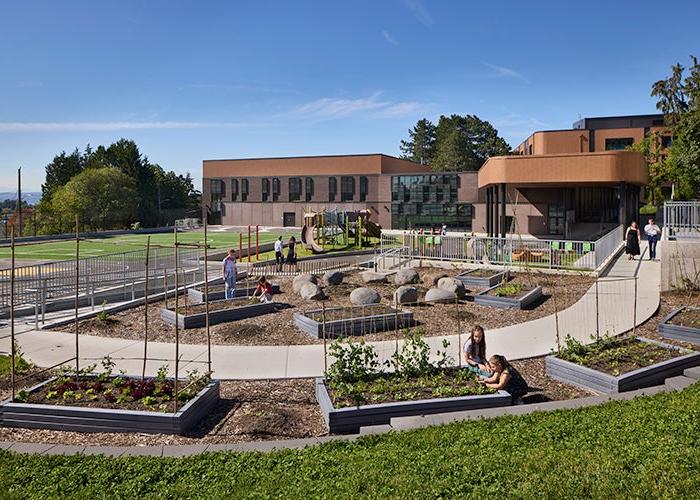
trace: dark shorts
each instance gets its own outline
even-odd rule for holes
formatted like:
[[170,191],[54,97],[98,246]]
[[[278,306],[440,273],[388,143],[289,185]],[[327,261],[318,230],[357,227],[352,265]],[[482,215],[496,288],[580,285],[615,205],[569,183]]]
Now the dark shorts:
[[286,262],[289,264],[295,264],[297,259],[295,254],[288,254],[287,257]]
[[275,252],[275,259],[278,264],[283,262],[284,261],[283,257],[282,252]]

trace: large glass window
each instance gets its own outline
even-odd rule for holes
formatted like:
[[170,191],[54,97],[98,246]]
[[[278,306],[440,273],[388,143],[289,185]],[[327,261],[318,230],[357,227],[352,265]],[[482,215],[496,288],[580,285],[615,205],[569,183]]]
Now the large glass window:
[[552,234],[560,235],[564,234],[565,209],[563,204],[555,203],[557,204],[548,204],[548,225],[549,233]]
[[412,175],[392,176],[392,227],[400,229],[439,227],[442,223],[447,224],[449,228],[471,229],[473,214],[473,208],[471,204],[458,203],[459,174],[431,174],[429,175]]
[[607,138],[605,141],[605,150],[625,150],[634,143],[634,138]]
[[239,183],[238,179],[232,179],[231,182],[231,187],[232,201],[237,201],[239,193]]
[[313,201],[312,200],[314,192],[314,182],[313,178],[309,177],[305,177],[305,198],[307,202]]
[[341,179],[341,202],[353,201],[355,190],[355,181],[354,177],[348,176],[342,176]]
[[245,202],[248,198],[249,190],[249,182],[247,178],[245,178],[241,180],[241,201]]
[[272,199],[273,203],[278,201],[281,189],[281,186],[279,178],[275,177],[272,180]]
[[222,202],[225,196],[225,188],[226,184],[223,180],[215,179],[210,179],[210,208],[212,212],[223,212],[223,204]]
[[261,185],[261,193],[262,201],[268,201],[269,199],[270,187],[270,180],[267,178],[262,178]]
[[364,176],[361,176],[359,181],[360,201],[362,202],[366,201],[367,196],[368,192],[368,178]]
[[334,201],[336,200],[337,190],[337,178],[335,177],[329,177],[329,190],[328,188],[329,196],[329,201]]
[[302,183],[301,178],[297,177],[290,177],[288,181],[289,183],[289,202],[295,201],[299,201],[301,198]]

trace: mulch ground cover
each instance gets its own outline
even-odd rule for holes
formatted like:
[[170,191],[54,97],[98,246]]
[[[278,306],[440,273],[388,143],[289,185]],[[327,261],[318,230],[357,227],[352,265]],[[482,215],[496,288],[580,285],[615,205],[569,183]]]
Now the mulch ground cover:
[[700,345],[675,340],[663,337],[659,334],[658,327],[659,323],[669,314],[678,307],[696,307],[700,308],[700,292],[676,291],[661,292],[660,302],[660,306],[657,312],[643,324],[637,327],[636,331],[636,335],[693,350],[700,350]]
[[[402,305],[402,309],[411,311],[427,337],[456,334],[460,328],[464,334],[474,323],[490,329],[517,324],[552,314],[571,305],[581,298],[594,282],[591,277],[575,274],[555,275],[534,272],[515,274],[513,282],[526,286],[543,285],[543,298],[532,310],[500,309],[473,304],[468,298],[453,304],[432,304]],[[273,283],[279,283],[282,293],[274,295],[274,300],[293,306],[270,314],[215,325],[210,328],[212,344],[229,345],[293,345],[323,342],[299,330],[294,323],[294,313],[322,308],[319,301],[306,301],[292,291],[292,277],[276,277],[269,280]],[[95,318],[80,321],[81,334],[142,340],[144,336],[143,305],[126,311],[110,314],[106,321]],[[396,287],[393,283],[364,283],[357,272],[348,272],[342,285],[322,286],[329,298],[324,301],[327,308],[351,306],[349,295],[354,288],[366,286],[375,289],[380,295],[384,304],[390,304]],[[164,306],[164,301],[149,304],[149,340],[164,342],[174,342],[174,326],[162,321],[159,316],[159,308]],[[431,268],[417,268],[422,280],[416,286],[420,300],[441,276],[455,276],[463,270]],[[201,344],[207,341],[204,327],[180,331],[180,341],[189,344]],[[368,341],[396,339],[396,331],[368,333],[365,337]],[[69,324],[56,330],[72,332],[74,327]],[[170,298],[167,305],[174,308],[174,300]],[[481,289],[469,290],[473,294]]]

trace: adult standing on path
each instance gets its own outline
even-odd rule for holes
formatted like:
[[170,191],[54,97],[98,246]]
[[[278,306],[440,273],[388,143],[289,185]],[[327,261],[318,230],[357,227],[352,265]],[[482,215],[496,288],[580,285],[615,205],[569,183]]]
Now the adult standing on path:
[[625,252],[628,256],[628,260],[634,260],[634,256],[639,255],[640,253],[640,232],[637,224],[634,220],[626,231],[625,237],[626,241],[626,247]]
[[656,260],[656,248],[659,236],[661,231],[658,225],[656,225],[653,218],[648,218],[648,224],[644,227],[644,231],[647,236],[650,254],[649,259],[652,260]]
[[278,271],[282,271],[282,266],[284,261],[282,251],[283,249],[282,236],[279,236],[277,240],[274,242],[274,246],[276,265]]
[[230,249],[227,255],[222,262],[222,274],[225,284],[225,298],[230,299],[234,298],[235,294],[236,279],[237,275],[235,250]]
[[296,240],[294,236],[291,236],[288,242],[287,265],[294,266],[293,269],[296,269],[296,264],[297,260],[296,253]]

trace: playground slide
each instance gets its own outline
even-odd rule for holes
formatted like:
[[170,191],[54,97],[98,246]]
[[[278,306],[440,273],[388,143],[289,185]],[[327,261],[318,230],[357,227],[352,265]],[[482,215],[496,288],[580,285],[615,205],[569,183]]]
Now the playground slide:
[[381,228],[376,224],[369,219],[365,219],[364,224],[365,229],[367,235],[373,237],[377,238],[381,238]]
[[313,236],[313,226],[308,226],[304,225],[302,229],[301,238],[302,243],[304,244],[305,248],[310,249],[315,253],[323,253],[324,249],[315,242]]

